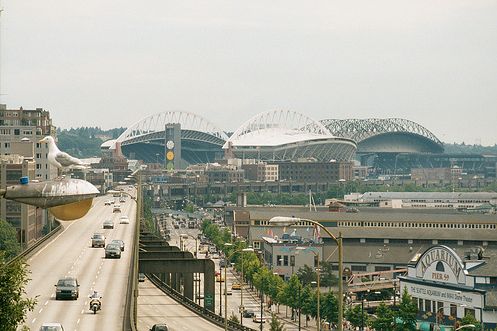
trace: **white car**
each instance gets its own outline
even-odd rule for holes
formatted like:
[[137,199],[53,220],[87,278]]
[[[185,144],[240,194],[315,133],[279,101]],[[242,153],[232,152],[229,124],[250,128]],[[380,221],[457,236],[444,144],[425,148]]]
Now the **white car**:
[[43,323],[39,330],[40,331],[64,331],[64,329],[60,323]]
[[119,212],[120,214],[121,210],[120,205],[116,204],[113,206],[113,213]]
[[129,224],[129,217],[125,215],[124,215],[120,217],[120,224]]
[[255,314],[252,319],[254,323],[265,323],[267,318],[265,317],[263,317],[259,314]]
[[111,205],[111,201],[110,200],[106,200],[104,203],[104,205],[105,205],[108,206],[106,205]]

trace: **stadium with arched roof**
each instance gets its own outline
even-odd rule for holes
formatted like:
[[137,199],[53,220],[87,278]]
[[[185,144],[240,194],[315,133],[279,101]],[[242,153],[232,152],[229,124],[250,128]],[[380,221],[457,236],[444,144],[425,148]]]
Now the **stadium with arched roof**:
[[149,163],[157,162],[164,163],[165,139],[165,125],[173,123],[177,123],[181,125],[181,156],[185,162],[191,164],[212,162],[217,158],[222,157],[222,146],[228,138],[225,133],[205,118],[193,113],[176,111],[169,111],[161,113],[154,114],[144,118],[127,128],[116,140],[121,143],[121,147],[124,154],[129,157],[143,160]]
[[317,161],[328,162],[332,160],[341,161],[350,161],[355,153],[356,145],[354,141],[348,138],[336,137],[322,124],[305,115],[294,111],[276,110],[261,113],[253,117],[240,126],[233,134],[225,144],[223,148],[228,150],[228,154],[241,159],[253,159],[265,161],[287,161],[302,158],[311,158]]
[[320,122],[336,136],[347,138],[354,140],[357,144],[357,153],[443,153],[443,144],[434,134],[424,127],[412,121],[406,119],[394,118],[380,119],[372,118],[370,119],[344,119],[346,120],[332,119],[323,120]]
[[357,143],[357,156],[360,160],[362,165],[370,166],[375,173],[392,174],[409,174],[412,168],[422,168],[447,167],[446,162],[442,162],[440,157],[444,151],[443,144],[434,134],[424,127],[410,120],[397,118],[390,118],[384,119],[372,118],[370,119],[348,119],[344,120],[332,119],[322,120],[321,123],[329,129],[334,135],[351,139]]

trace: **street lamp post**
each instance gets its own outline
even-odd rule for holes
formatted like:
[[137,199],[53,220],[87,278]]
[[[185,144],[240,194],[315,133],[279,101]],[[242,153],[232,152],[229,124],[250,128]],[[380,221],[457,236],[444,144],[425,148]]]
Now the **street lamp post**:
[[301,298],[301,286],[299,283],[298,290],[298,301],[299,305],[298,314],[298,330],[301,331],[301,303],[302,305]]
[[[219,298],[220,296],[219,305],[219,316],[222,316],[222,281],[223,279],[222,274],[222,270],[221,265],[220,263],[219,270]],[[226,277],[225,277],[224,281],[225,283],[225,288],[226,286]],[[225,300],[226,302],[226,298],[225,296]],[[224,269],[226,270],[226,268]],[[225,273],[226,276],[226,272]]]
[[263,331],[263,322],[262,324],[263,318],[263,307],[264,293],[263,295],[264,287],[264,278],[262,278],[261,290],[261,294],[260,311],[260,318],[261,316],[260,325],[260,331]]
[[343,244],[341,232],[340,231],[338,237],[336,237],[325,227],[318,222],[312,220],[290,217],[274,217],[269,220],[269,224],[275,225],[288,226],[294,225],[299,221],[310,223],[322,229],[334,240],[338,247],[338,275],[339,279],[338,300],[338,330],[343,331]]
[[364,331],[364,302],[367,300],[363,298],[361,301],[361,331]]
[[[245,248],[243,249],[239,249],[232,252],[229,256],[225,257],[224,277],[225,279],[225,294],[224,292],[225,300],[225,331],[229,330],[228,329],[227,306],[227,265],[228,261],[232,258],[235,253],[240,253],[241,251],[242,263],[242,271],[243,269],[243,253],[246,252],[254,252],[253,248]],[[241,296],[240,314],[241,314],[240,324],[243,325],[242,323],[243,315],[243,296]],[[240,288],[242,292],[243,286],[243,271],[242,274],[242,283]],[[225,243],[225,246],[230,246],[233,244],[229,243]]]
[[199,257],[198,256],[198,238],[188,233],[179,234],[181,235],[179,236],[182,237],[186,239],[189,237],[195,240],[195,250],[194,255],[195,253],[195,258]]

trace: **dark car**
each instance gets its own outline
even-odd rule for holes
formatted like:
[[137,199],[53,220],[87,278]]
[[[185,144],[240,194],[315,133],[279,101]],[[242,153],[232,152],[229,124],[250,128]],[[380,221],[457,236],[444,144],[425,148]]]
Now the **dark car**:
[[120,247],[121,251],[124,251],[125,245],[125,244],[123,240],[115,239],[116,240],[112,240],[110,244],[117,245]]
[[94,233],[91,239],[92,245],[92,247],[105,247],[105,237],[103,234],[99,233]]
[[108,244],[105,248],[105,258],[121,258],[121,247],[115,244]]
[[255,316],[255,310],[251,309],[244,309],[243,313],[243,317],[247,318],[251,318]]
[[166,324],[154,324],[150,330],[151,331],[168,331],[168,328]]
[[79,296],[79,284],[76,278],[74,277],[64,277],[66,278],[59,279],[56,285],[55,284],[56,290],[56,294],[55,299],[57,300],[67,298],[65,299],[70,299],[77,300]]

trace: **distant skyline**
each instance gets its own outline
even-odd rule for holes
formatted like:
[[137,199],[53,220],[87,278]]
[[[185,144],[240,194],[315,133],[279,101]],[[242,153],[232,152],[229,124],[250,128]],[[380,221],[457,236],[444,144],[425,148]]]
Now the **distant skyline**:
[[54,124],[60,128],[98,126],[104,129],[129,126],[146,116],[163,111],[185,111],[199,114],[225,130],[232,131],[259,112],[278,109],[298,111],[317,120],[332,118],[406,118],[424,126],[444,142],[489,145],[497,144],[497,2],[492,0],[472,1],[453,0],[387,1],[244,1],[167,1],[151,0],[144,2],[120,0],[74,2],[59,0],[4,0],[1,24],[1,102],[12,108],[43,108],[51,112]]

